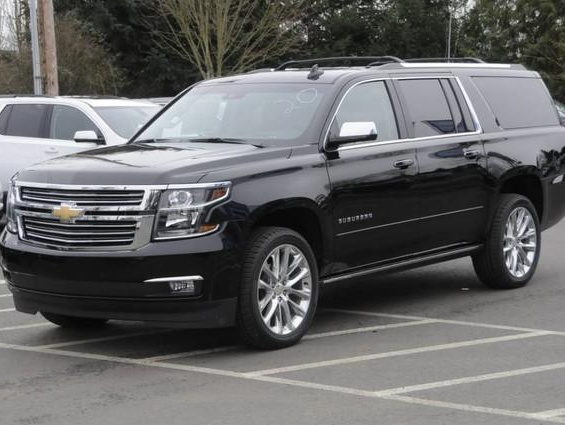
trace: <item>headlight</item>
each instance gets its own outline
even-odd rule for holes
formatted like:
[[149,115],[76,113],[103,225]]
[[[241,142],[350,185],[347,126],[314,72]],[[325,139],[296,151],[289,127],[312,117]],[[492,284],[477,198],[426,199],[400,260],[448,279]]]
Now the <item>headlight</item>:
[[162,239],[170,239],[196,236],[214,231],[219,227],[219,223],[210,223],[206,221],[212,208],[228,198],[231,185],[229,182],[218,183],[187,185],[186,187],[170,189],[165,191],[161,194],[153,237],[157,240]]
[[17,233],[17,220],[15,211],[16,195],[16,187],[11,181],[8,188],[6,211],[6,215],[7,221],[6,228],[9,232],[13,233]]

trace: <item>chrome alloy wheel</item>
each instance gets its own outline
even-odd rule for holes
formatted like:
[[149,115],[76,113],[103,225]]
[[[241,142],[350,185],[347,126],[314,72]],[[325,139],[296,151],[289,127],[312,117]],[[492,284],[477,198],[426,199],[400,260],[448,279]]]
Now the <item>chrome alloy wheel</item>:
[[537,252],[537,233],[536,224],[530,212],[525,207],[518,207],[511,212],[506,222],[503,248],[505,264],[511,275],[517,278],[521,278],[527,275],[534,263]]
[[294,245],[286,244],[277,247],[269,254],[263,263],[259,276],[257,288],[257,300],[260,314],[264,323],[275,335],[288,335],[300,326],[309,311],[311,302],[312,280],[310,267],[304,253]]

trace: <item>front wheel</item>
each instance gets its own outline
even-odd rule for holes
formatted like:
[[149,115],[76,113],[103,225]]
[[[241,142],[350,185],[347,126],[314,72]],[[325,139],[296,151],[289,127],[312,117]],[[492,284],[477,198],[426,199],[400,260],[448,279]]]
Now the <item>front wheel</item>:
[[107,323],[108,319],[87,318],[63,315],[53,313],[45,312],[41,312],[42,316],[46,319],[52,323],[57,325],[63,328],[73,329],[96,328],[104,326]]
[[484,249],[473,257],[474,268],[479,278],[486,286],[499,289],[512,289],[521,287],[527,284],[535,272],[539,259],[541,243],[540,225],[536,209],[528,199],[520,195],[514,194],[506,194],[501,197],[498,209],[495,214],[491,230],[487,238]]
[[240,333],[246,342],[253,347],[265,349],[277,349],[292,345],[299,341],[309,328],[316,309],[318,294],[318,275],[316,261],[311,248],[305,239],[298,233],[286,228],[274,227],[265,227],[256,232],[252,237],[248,246],[244,263],[239,301],[238,324]]

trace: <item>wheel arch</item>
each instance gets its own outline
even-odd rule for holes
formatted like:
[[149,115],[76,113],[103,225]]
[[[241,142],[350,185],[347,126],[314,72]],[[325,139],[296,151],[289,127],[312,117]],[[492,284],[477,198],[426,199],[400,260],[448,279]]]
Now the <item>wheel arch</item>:
[[321,274],[324,266],[328,264],[331,257],[331,251],[332,247],[330,231],[328,226],[331,226],[331,222],[320,206],[311,200],[303,198],[293,198],[271,202],[256,209],[251,215],[248,230],[249,234],[257,228],[263,226],[276,226],[289,228],[295,231],[305,238],[314,252],[318,264],[318,268]]
[[532,167],[513,171],[508,173],[501,178],[498,193],[499,195],[513,193],[521,195],[529,199],[534,206],[539,217],[540,223],[544,223],[544,215],[546,212],[545,198],[542,180],[537,169]]

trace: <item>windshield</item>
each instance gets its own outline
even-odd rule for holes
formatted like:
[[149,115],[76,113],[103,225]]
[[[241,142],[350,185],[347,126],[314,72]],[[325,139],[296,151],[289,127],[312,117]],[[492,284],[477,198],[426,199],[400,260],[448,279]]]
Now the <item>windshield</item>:
[[156,105],[148,105],[146,106],[127,106],[105,107],[94,107],[95,110],[112,130],[122,138],[129,139],[152,117],[162,108]]
[[136,140],[167,141],[174,139],[188,140],[195,139],[222,139],[241,140],[258,143],[275,144],[279,141],[290,141],[300,139],[309,128],[327,89],[321,84],[314,87],[310,84],[224,84],[220,85],[203,85],[195,87],[177,101],[147,128]]

